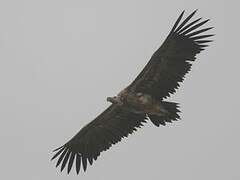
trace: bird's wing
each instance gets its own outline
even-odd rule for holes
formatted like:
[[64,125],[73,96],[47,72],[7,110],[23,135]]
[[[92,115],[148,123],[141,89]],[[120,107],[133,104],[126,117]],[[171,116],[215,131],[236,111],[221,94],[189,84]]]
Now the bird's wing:
[[110,148],[114,144],[120,141],[123,137],[127,137],[127,136],[135,131],[137,127],[141,127],[146,118],[145,114],[135,114],[122,109],[116,105],[111,105],[101,114],[94,120],[84,127],[69,141],[64,145],[54,151],[56,152],[52,159],[58,158],[56,166],[59,166],[61,163],[61,172],[67,164],[67,170],[69,174],[71,169],[75,158],[76,170],[78,174],[81,166],[81,164],[85,172],[87,166],[87,160],[91,165],[97,158],[101,152],[106,150]]
[[201,21],[201,18],[195,20],[189,23],[189,21],[197,11],[192,12],[181,24],[180,22],[184,14],[184,10],[175,23],[171,31],[166,39],[162,45],[152,56],[150,60],[141,72],[134,81],[130,84],[129,88],[133,91],[138,92],[142,92],[147,93],[158,99],[162,99],[169,96],[176,91],[179,86],[179,82],[182,82],[186,73],[190,70],[191,66],[191,62],[195,60],[195,56],[207,46],[206,43],[211,42],[211,40],[205,39],[214,35],[208,34],[202,35],[201,33],[205,32],[211,29],[213,27],[200,29],[198,28],[204,25],[208,20]]

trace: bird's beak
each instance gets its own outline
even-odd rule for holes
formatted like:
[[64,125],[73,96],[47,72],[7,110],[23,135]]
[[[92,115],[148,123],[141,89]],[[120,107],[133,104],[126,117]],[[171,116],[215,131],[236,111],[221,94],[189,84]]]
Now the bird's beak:
[[113,103],[115,103],[116,102],[115,97],[107,97],[107,101]]
[[107,97],[107,101],[112,103],[115,104],[122,105],[123,104],[119,98],[120,97],[115,96],[113,97]]

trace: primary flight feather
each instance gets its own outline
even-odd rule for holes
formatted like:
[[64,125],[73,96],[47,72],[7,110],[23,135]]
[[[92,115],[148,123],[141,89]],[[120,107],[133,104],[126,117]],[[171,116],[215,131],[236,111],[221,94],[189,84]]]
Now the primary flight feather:
[[107,98],[107,101],[112,103],[108,108],[91,122],[84,127],[70,140],[62,146],[54,150],[55,154],[52,159],[58,158],[56,166],[60,166],[62,171],[67,165],[67,172],[69,173],[75,161],[76,172],[79,173],[81,167],[86,170],[88,164],[92,164],[98,157],[102,151],[105,151],[125,137],[137,130],[145,122],[149,120],[156,126],[163,125],[167,122],[171,122],[180,119],[178,112],[178,103],[164,101],[163,99],[168,97],[175,92],[179,86],[179,82],[182,82],[186,73],[190,71],[192,63],[195,59],[196,54],[200,53],[207,45],[212,40],[206,39],[214,35],[210,34],[201,34],[213,28],[199,28],[209,21],[207,20],[201,21],[201,18],[189,22],[197,11],[192,12],[187,18],[180,23],[184,14],[184,10],[178,18],[166,39],[159,49],[154,53],[148,63],[134,81],[116,96]]

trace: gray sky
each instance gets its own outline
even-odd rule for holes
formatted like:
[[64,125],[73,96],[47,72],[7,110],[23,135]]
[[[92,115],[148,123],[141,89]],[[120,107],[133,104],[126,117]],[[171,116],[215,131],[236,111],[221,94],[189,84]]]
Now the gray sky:
[[[0,130],[1,150],[0,159],[1,179],[53,179],[97,179],[101,180],[112,179],[118,180],[123,179],[206,180],[240,180],[240,153],[239,136],[240,138],[238,108],[240,107],[239,98],[239,74],[238,69],[240,64],[237,55],[239,45],[236,41],[239,31],[234,25],[238,17],[236,9],[239,5],[217,0],[211,1],[207,0],[195,1],[188,0],[174,1],[170,0],[166,1],[133,1],[126,0],[116,1],[104,0],[100,1],[64,0],[0,0],[0,117],[1,123]],[[55,167],[55,162],[48,161],[52,155],[51,151],[68,140],[83,126],[99,114],[109,105],[106,101],[106,97],[114,95],[130,83],[145,65],[153,53],[161,44],[166,37],[173,24],[183,9],[189,13],[198,8],[199,10],[195,18],[199,17],[210,18],[209,26],[214,26],[215,42],[198,56],[192,70],[181,87],[171,100],[181,103],[181,114],[182,120],[164,127],[156,128],[150,123],[100,156],[93,166],[89,167],[87,173],[82,173],[77,177],[74,169],[70,175],[66,175],[66,171],[61,173]]]

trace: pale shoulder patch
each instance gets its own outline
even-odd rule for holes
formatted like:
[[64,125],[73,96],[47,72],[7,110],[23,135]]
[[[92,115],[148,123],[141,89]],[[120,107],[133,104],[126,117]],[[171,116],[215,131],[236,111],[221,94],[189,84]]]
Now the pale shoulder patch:
[[140,102],[143,104],[147,104],[151,103],[152,99],[150,95],[146,94],[141,94],[143,95],[139,97]]

